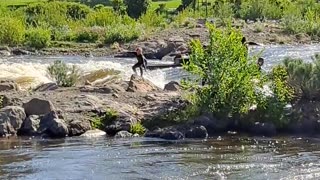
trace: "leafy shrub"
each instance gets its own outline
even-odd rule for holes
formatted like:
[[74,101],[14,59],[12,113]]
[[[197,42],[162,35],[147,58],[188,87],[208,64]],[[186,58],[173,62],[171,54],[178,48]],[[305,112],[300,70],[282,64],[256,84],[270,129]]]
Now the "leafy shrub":
[[139,22],[146,25],[146,27],[165,27],[166,22],[163,16],[159,15],[154,11],[150,10],[149,9],[146,13],[139,18]]
[[114,27],[109,27],[106,34],[105,39],[105,43],[107,44],[111,44],[115,42],[121,43],[124,42],[129,42],[133,40],[138,39],[141,33],[141,31],[139,27],[135,26],[125,25],[120,24]]
[[245,19],[254,20],[259,19],[263,17],[263,13],[264,1],[263,2],[259,0],[246,0],[241,3],[241,5],[240,14],[241,18]]
[[0,19],[0,44],[4,44],[13,46],[21,44],[24,41],[25,31],[24,23],[19,19],[7,17],[3,17],[1,18]]
[[86,20],[86,24],[90,26],[102,26],[104,27],[109,26],[114,24],[122,22],[121,21],[121,16],[120,16],[112,11],[113,10],[107,9],[102,9],[97,11],[96,11],[89,14]]
[[255,64],[251,59],[247,59],[247,54],[246,47],[242,45],[241,40],[243,36],[240,32],[230,27],[226,30],[217,29],[216,26],[208,25],[210,36],[210,44],[206,50],[204,50],[199,40],[193,40],[191,43],[191,54],[189,63],[183,66],[186,70],[200,79],[207,79],[207,86],[200,88],[188,80],[185,85],[187,89],[193,90],[191,95],[189,96],[189,100],[198,107],[206,111],[212,112],[217,116],[223,118],[237,115],[247,112],[252,103],[256,101],[255,91],[255,87],[252,79],[258,78],[259,73],[257,73],[258,69]]
[[50,76],[56,81],[59,86],[66,87],[70,87],[75,85],[79,78],[80,77],[80,73],[78,68],[74,65],[70,67],[65,63],[59,60],[56,60],[53,65],[50,65],[47,69]]
[[317,55],[313,57],[313,63],[303,62],[303,60],[299,59],[292,59],[288,58],[284,60],[284,65],[287,71],[288,75],[288,83],[293,89],[296,97],[304,99],[311,100],[315,99],[319,96],[320,82],[320,56],[318,55]]
[[104,130],[106,126],[107,125],[111,123],[117,119],[119,115],[118,116],[118,112],[112,109],[107,109],[105,114],[101,115],[103,116],[98,116],[94,117],[92,121],[91,120],[91,125],[92,127],[97,129]]
[[124,0],[124,2],[126,6],[127,14],[131,17],[137,19],[146,12],[149,6],[151,1],[149,0]]
[[78,31],[77,35],[76,36],[76,41],[79,42],[92,42],[92,43],[96,42],[103,37],[104,37],[106,30],[105,32],[105,28],[96,27],[93,27],[89,28],[84,28]]
[[67,16],[72,19],[74,20],[78,20],[85,19],[87,15],[88,15],[91,10],[88,6],[78,3],[68,3],[67,6]]
[[233,9],[232,8],[232,4],[228,2],[222,1],[224,2],[220,2],[215,6],[214,7],[215,16],[219,19],[221,24],[224,25],[226,25],[234,15]]
[[135,134],[143,135],[146,131],[145,127],[140,123],[136,123],[132,125],[131,125],[130,129],[130,133]]
[[182,4],[184,8],[186,8],[190,6],[191,5],[195,6],[195,0],[182,0]]
[[29,29],[26,34],[26,41],[28,46],[33,47],[39,49],[44,48],[49,46],[51,41],[51,32],[48,30],[40,28],[31,28],[33,29]]
[[124,13],[126,9],[125,10],[125,5],[123,0],[112,0],[111,3],[114,11],[118,12],[118,13],[122,14]]

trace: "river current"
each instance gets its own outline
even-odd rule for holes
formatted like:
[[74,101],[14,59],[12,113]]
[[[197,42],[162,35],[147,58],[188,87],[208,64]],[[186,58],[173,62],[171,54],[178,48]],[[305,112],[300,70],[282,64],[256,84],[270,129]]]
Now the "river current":
[[[32,180],[53,179],[92,179],[96,180],[103,179],[175,179],[252,179],[256,180],[273,179],[320,179],[320,139],[316,138],[311,139],[295,137],[280,137],[268,139],[240,136],[230,136],[214,137],[204,141],[196,140],[168,141],[157,139],[140,138],[128,139],[116,139],[104,137],[95,138],[73,137],[61,139],[14,138],[0,139],[0,179],[28,179]],[[33,56],[21,56],[19,57],[0,58],[0,78],[12,78],[31,77],[35,79],[34,85],[52,81],[47,75],[46,68],[55,60],[62,60],[70,64],[75,64],[85,73],[107,68],[119,70],[123,79],[129,79],[132,72],[131,67],[135,59],[118,59],[101,57],[97,58],[89,58],[74,56],[37,57]],[[291,57],[302,58],[307,61],[311,61],[311,56],[320,52],[320,45],[306,45],[302,46],[262,46],[250,48],[250,53],[255,54],[262,51],[261,56],[265,58],[265,69],[268,70],[274,65],[281,62],[284,57]],[[160,87],[172,80],[177,81],[187,75],[181,68],[170,68],[160,70],[148,71],[145,77]],[[172,63],[172,61],[150,61],[149,64],[155,64]]]

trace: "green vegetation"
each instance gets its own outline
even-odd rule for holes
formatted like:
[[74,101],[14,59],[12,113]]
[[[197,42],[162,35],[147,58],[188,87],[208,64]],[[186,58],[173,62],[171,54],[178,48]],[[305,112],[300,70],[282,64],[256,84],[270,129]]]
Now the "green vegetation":
[[92,119],[91,124],[92,127],[96,129],[104,130],[106,126],[107,125],[111,123],[119,117],[118,112],[112,109],[107,109],[105,113],[101,116],[96,116]]
[[48,68],[48,72],[51,77],[56,81],[59,86],[65,87],[69,87],[74,86],[79,79],[80,77],[80,73],[78,68],[74,65],[70,67],[65,63],[59,60],[58,60],[54,62],[54,64],[49,66]]
[[144,135],[144,134],[146,131],[145,127],[140,123],[138,123],[140,122],[136,123],[132,125],[131,125],[130,129],[130,133],[135,134]]
[[[158,1],[142,0],[131,2],[133,0],[113,0],[107,1],[97,0],[93,0],[89,2],[80,0],[83,4],[74,2],[60,1],[37,2],[25,1],[14,1],[13,4],[18,2],[25,5],[12,8],[5,7],[9,1],[1,3],[0,10],[1,19],[0,24],[0,45],[20,46],[24,45],[39,48],[44,48],[60,44],[55,42],[66,41],[86,43],[99,43],[112,44],[116,42],[121,43],[129,42],[140,38],[144,38],[148,37],[149,33],[154,33],[165,28],[187,27],[192,28],[196,25],[196,18],[203,18],[205,17],[214,18],[217,25],[226,26],[235,19],[262,21],[254,29],[255,33],[264,31],[263,25],[264,20],[279,20],[285,33],[300,34],[305,33],[317,39],[320,35],[320,16],[318,12],[320,5],[316,0],[264,0],[266,1],[252,0],[235,1],[233,0],[221,1],[209,0],[208,7],[200,3],[195,3],[191,0],[178,0]],[[34,39],[39,34],[40,40]],[[50,33],[50,39],[47,38]],[[196,9],[195,13],[192,9]]]

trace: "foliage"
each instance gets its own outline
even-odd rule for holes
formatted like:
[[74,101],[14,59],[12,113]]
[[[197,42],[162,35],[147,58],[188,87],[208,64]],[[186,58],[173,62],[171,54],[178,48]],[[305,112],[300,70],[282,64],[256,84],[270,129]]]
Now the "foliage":
[[70,87],[75,85],[78,80],[80,76],[80,73],[78,68],[74,65],[70,67],[65,63],[59,60],[56,60],[53,65],[50,65],[47,69],[50,76],[56,81],[59,86],[66,87]]
[[13,46],[20,44],[24,41],[25,29],[24,24],[20,19],[5,17],[1,18],[0,19],[0,44],[3,44]]
[[215,11],[214,15],[219,19],[221,24],[223,25],[227,25],[230,20],[234,15],[233,9],[232,8],[232,4],[228,2],[224,1],[223,2],[219,2],[215,7],[214,5],[214,13]]
[[77,42],[89,42],[93,43],[98,41],[99,39],[103,38],[106,31],[105,28],[97,27],[91,27],[87,28],[83,28],[78,31],[75,39],[76,39]]
[[107,44],[111,44],[115,42],[121,43],[122,42],[128,42],[139,38],[140,34],[142,33],[139,27],[132,25],[124,25],[120,24],[118,25],[109,27],[105,36],[105,41],[103,41]]
[[110,108],[108,109],[107,109],[105,113],[101,116],[95,116],[91,122],[91,126],[94,128],[102,130],[104,130],[106,126],[107,125],[111,123],[117,119],[119,115],[118,116],[118,112]]
[[121,14],[123,14],[125,11],[126,10],[125,5],[123,0],[113,0],[111,1],[113,9],[113,10]]
[[221,117],[225,117],[237,115],[240,113],[246,113],[253,102],[255,102],[255,89],[252,80],[258,78],[257,71],[258,69],[251,59],[247,59],[247,54],[246,47],[242,45],[241,40],[243,37],[240,32],[230,27],[226,30],[217,29],[216,26],[208,25],[210,36],[210,44],[205,50],[197,39],[191,42],[191,50],[192,52],[189,63],[184,65],[184,67],[187,71],[201,79],[207,79],[207,86],[201,88],[188,82],[186,84],[187,89],[195,89],[195,92],[189,97],[192,102],[201,108],[213,113],[217,116]]
[[146,12],[150,4],[150,0],[125,0],[124,2],[126,6],[127,14],[131,17],[137,19]]
[[310,100],[312,100],[318,97],[319,96],[320,82],[320,56],[318,55],[317,55],[313,57],[313,63],[306,62],[302,62],[304,61],[300,59],[292,59],[288,58],[284,60],[284,65],[288,74],[288,84],[293,88],[295,95],[299,98]]
[[184,8],[186,8],[192,4],[194,7],[195,5],[195,0],[182,0],[182,4]]
[[166,22],[163,16],[157,14],[153,11],[149,10],[139,18],[139,22],[142,24],[143,24],[147,27],[165,27],[166,23]]
[[51,34],[50,30],[48,30],[40,28],[31,28],[33,29],[29,29],[26,34],[26,41],[28,46],[33,47],[39,49],[44,48],[49,46],[51,41]]
[[78,20],[85,19],[87,15],[88,15],[91,10],[88,6],[78,3],[68,3],[67,6],[67,12],[66,12],[68,17],[74,20]]
[[145,127],[140,123],[138,123],[140,122],[136,123],[132,125],[131,125],[130,129],[130,133],[135,134],[143,135],[146,131]]

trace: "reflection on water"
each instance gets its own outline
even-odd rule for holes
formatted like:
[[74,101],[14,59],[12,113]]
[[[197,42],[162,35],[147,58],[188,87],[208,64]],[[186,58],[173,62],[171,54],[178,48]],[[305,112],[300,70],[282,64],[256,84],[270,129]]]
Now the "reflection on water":
[[11,139],[1,140],[0,161],[0,176],[5,179],[17,178],[26,179],[225,179],[320,179],[320,148],[320,139],[300,139],[284,138],[268,139],[234,138],[230,137],[214,138],[205,141],[193,140],[172,142],[155,139],[138,138],[134,139],[110,139],[103,137],[95,139],[87,139],[78,137],[55,140],[27,139]]

